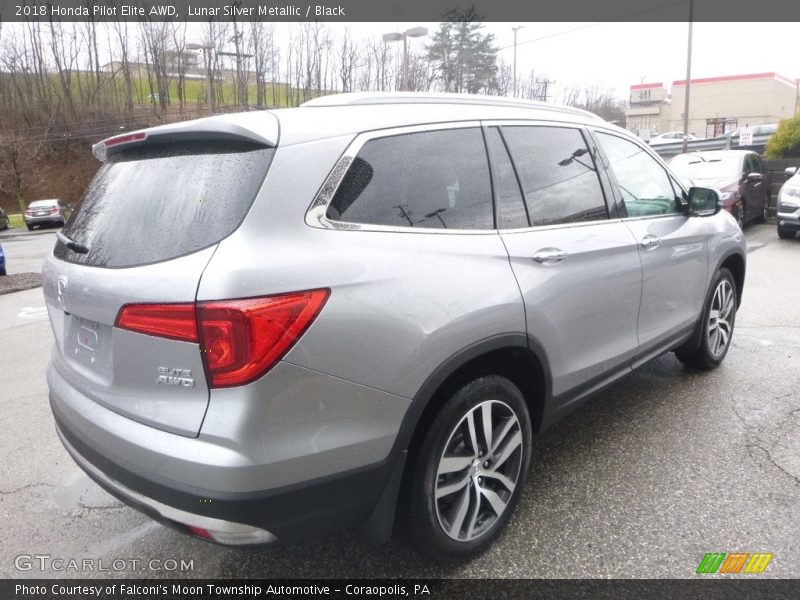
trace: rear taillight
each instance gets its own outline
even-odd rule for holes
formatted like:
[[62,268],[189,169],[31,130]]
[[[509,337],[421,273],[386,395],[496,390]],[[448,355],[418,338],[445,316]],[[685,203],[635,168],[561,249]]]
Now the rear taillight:
[[275,364],[296,342],[320,312],[329,295],[329,290],[323,289],[267,297],[228,301],[199,303],[197,311],[202,355],[205,362],[209,384],[213,387],[227,387],[243,385],[258,378]]
[[33,215],[33,211],[31,210],[25,210],[24,214],[28,216],[32,216]]
[[127,305],[121,309],[116,322],[117,327],[145,334],[190,342],[199,342],[209,386],[214,388],[244,385],[259,378],[287,353],[319,314],[331,292],[327,289],[315,290],[254,298],[196,303],[155,305],[149,304]]
[[194,303],[182,303],[180,304],[135,304],[123,306],[117,317],[115,327],[139,333],[181,341],[194,342],[199,341]]
[[56,207],[54,207],[49,210],[50,215],[51,214],[54,214],[59,212],[59,209]]

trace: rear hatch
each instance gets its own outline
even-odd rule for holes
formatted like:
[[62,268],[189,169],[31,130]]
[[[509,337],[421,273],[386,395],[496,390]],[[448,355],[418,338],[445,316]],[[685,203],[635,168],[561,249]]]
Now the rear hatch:
[[[277,136],[277,124],[272,143],[257,135],[242,135],[241,127],[233,134],[218,131],[204,132],[184,125],[116,138],[123,141],[94,148],[107,158],[88,189],[80,206],[60,235],[52,256],[46,260],[43,272],[44,292],[55,338],[53,365],[68,385],[103,406],[139,422],[182,435],[197,436],[210,399],[199,344],[165,337],[124,330],[114,325],[124,305],[194,303],[199,280],[219,241],[237,230],[262,185],[273,154]],[[255,120],[275,119],[262,112]]]

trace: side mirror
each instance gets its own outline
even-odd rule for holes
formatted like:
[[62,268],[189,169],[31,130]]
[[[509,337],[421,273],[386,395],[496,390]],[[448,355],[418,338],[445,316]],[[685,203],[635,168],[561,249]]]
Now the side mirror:
[[695,187],[690,187],[688,194],[688,213],[692,216],[702,216],[700,217],[712,216],[718,213],[722,209],[720,197],[717,191],[709,188]]
[[789,167],[784,170],[784,174],[787,178],[791,178],[792,177],[797,173],[798,169],[797,167]]
[[750,182],[758,182],[763,180],[763,176],[761,173],[757,172],[752,172],[747,175],[747,181]]

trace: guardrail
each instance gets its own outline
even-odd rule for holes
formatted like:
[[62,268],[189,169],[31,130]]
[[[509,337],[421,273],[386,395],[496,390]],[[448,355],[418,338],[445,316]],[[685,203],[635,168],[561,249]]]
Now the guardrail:
[[[732,141],[730,137],[722,137],[689,141],[687,145],[687,152],[693,152],[719,150],[747,150],[756,152],[763,155],[764,149],[768,140],[774,134],[759,134],[753,136],[753,144],[746,146],[736,145],[738,138]],[[666,160],[683,152],[683,141],[673,143],[661,144],[651,146],[652,150]]]

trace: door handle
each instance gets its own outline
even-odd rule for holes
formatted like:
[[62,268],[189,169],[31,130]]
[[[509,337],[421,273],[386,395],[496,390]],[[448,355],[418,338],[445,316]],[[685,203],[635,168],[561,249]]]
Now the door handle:
[[644,236],[640,242],[640,245],[646,250],[653,250],[657,248],[661,243],[661,239],[653,235],[649,234]]
[[544,248],[535,253],[532,258],[536,262],[545,265],[557,264],[563,262],[567,257],[567,253],[561,249],[553,248]]

